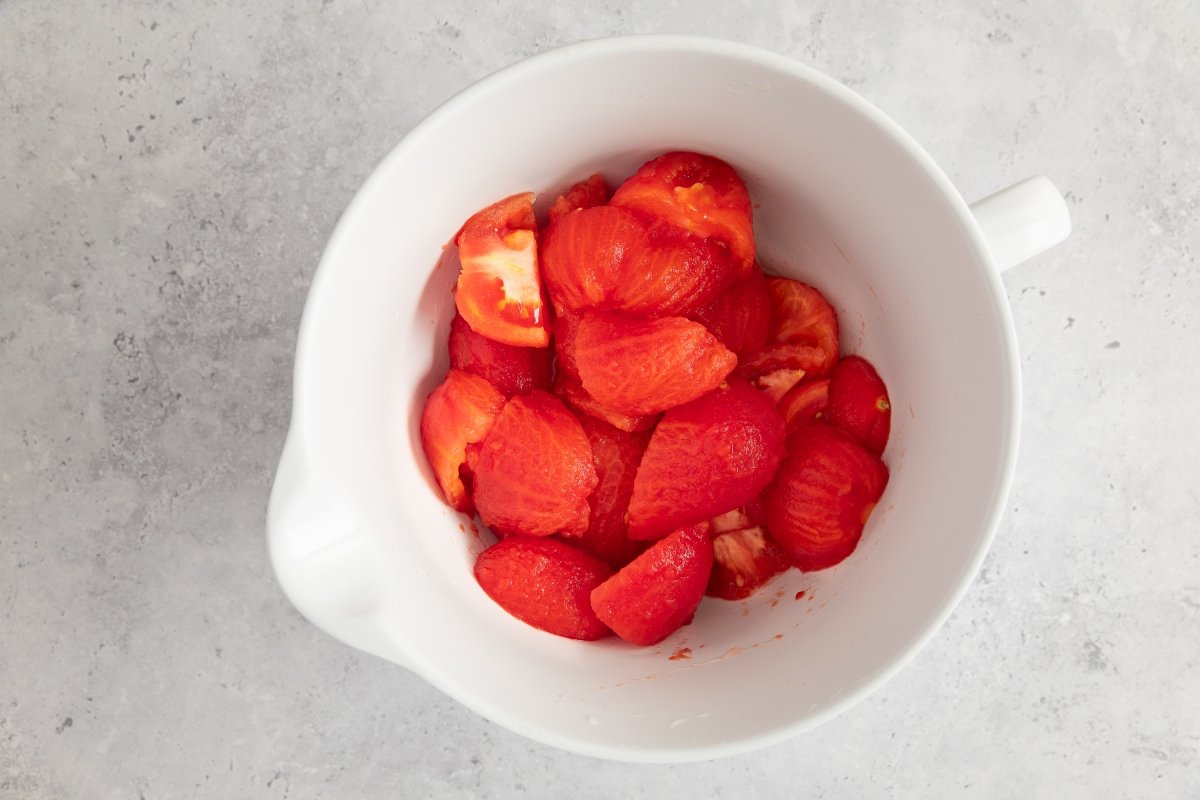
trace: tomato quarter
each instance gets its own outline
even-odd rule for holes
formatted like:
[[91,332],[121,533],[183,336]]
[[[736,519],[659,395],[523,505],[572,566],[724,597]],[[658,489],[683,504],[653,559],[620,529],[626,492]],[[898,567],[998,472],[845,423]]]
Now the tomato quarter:
[[532,206],[533,193],[523,193],[510,196],[476,213],[463,226],[457,238],[461,268],[455,294],[458,311],[474,331],[502,343],[518,346],[545,347],[550,341],[538,263],[537,232]]

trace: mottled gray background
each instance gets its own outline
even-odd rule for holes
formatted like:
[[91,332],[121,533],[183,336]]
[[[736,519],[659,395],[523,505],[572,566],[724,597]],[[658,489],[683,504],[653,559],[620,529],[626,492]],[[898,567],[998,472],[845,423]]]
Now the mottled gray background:
[[[253,3],[0,0],[0,798],[25,798],[692,797],[1200,797],[1200,545],[1197,536],[1200,250],[1200,16],[1194,2],[943,3],[785,2],[492,3],[263,0]],[[970,200],[1028,174],[1047,173],[1068,195],[1076,230],[1069,243],[1004,276],[1022,344],[1026,410],[1019,474],[1003,526],[981,576],[941,634],[888,686],[818,731],[759,753],[687,767],[625,766],[560,753],[493,726],[405,671],[341,646],[300,619],[275,587],[264,553],[264,508],[289,416],[291,360],[297,321],[322,245],[356,186],[405,131],[456,90],[515,59],[582,38],[621,32],[699,32],[743,40],[796,58],[845,81],[908,127]]]

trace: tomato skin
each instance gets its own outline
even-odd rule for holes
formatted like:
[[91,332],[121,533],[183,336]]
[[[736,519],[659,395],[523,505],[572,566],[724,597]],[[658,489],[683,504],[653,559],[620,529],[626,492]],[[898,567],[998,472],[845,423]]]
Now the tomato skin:
[[610,201],[612,205],[640,209],[694,234],[717,241],[730,253],[740,275],[747,275],[753,269],[756,249],[752,223],[752,202],[744,182],[729,164],[712,156],[692,152],[674,151],[663,155],[644,164],[617,189]]
[[455,292],[457,310],[474,331],[502,343],[527,347],[547,347],[550,339],[544,294],[539,269],[536,223],[532,209],[533,194],[528,192],[513,195],[481,210],[466,221],[457,237],[461,268]]

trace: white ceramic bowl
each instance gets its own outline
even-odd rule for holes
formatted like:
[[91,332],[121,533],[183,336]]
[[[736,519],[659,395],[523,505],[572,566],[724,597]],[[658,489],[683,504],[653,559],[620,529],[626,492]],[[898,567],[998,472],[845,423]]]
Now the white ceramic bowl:
[[[1013,327],[997,271],[1061,239],[1070,228],[1060,196],[1044,178],[1024,183],[970,210],[929,157],[893,121],[844,86],[788,59],[733,43],[687,38],[635,37],[585,43],[550,52],[505,69],[456,96],[409,133],[368,180],[338,223],[313,282],[297,345],[293,419],[268,510],[270,552],[282,589],[309,620],[350,645],[406,666],[478,713],[523,735],[580,753],[633,761],[688,761],[750,750],[810,729],[864,696],[902,666],[940,626],[974,577],[997,526],[1013,473],[1019,414],[1019,373]],[[892,478],[855,554],[839,567],[812,575],[791,571],[745,602],[704,601],[693,622],[658,646],[638,650],[615,639],[585,644],[540,633],[508,615],[485,596],[472,578],[472,561],[486,542],[440,500],[416,435],[423,401],[446,370],[445,338],[453,311],[454,264],[438,263],[442,248],[469,214],[507,194],[535,189],[544,203],[574,180],[600,170],[615,184],[648,158],[670,149],[693,149],[725,158],[745,177],[756,204],[755,225],[762,259],[769,269],[816,284],[839,310],[844,348],[873,360],[888,384],[894,406],[892,438],[885,456]]]

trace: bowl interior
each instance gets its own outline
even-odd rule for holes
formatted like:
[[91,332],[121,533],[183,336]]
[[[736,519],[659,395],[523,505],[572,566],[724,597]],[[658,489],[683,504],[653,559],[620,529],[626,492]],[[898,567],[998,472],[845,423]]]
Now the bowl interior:
[[[964,206],[923,154],[876,111],[835,83],[790,62],[732,45],[669,39],[632,39],[588,44],[551,53],[508,69],[458,96],[414,130],[380,166],[341,221],[314,282],[299,346],[294,434],[303,437],[321,481],[332,483],[354,510],[358,535],[373,564],[371,602],[357,613],[386,630],[407,663],[455,698],[518,732],[576,751],[637,761],[709,757],[774,742],[831,716],[896,669],[942,622],[978,567],[994,529],[1012,467],[1017,380],[1010,322]],[[416,434],[422,403],[444,374],[456,265],[441,250],[469,214],[504,195],[534,189],[545,202],[573,181],[600,170],[614,185],[648,158],[670,149],[695,149],[725,158],[744,176],[753,194],[761,259],[768,270],[809,281],[827,294],[839,312],[843,350],[871,358],[889,386],[894,407],[892,438],[885,456],[892,479],[855,555],[835,569],[807,575],[792,570],[743,603],[705,600],[692,623],[656,647],[637,649],[614,640],[580,644],[538,632],[509,617],[481,592],[470,575],[473,559],[487,541],[440,501]]]

